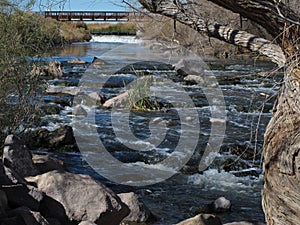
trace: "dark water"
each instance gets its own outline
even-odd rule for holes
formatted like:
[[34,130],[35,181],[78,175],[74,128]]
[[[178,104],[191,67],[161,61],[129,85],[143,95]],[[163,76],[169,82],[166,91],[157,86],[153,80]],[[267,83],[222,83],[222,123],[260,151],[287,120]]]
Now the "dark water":
[[[63,124],[72,125],[75,130],[83,139],[80,146],[81,153],[53,154],[65,161],[71,171],[89,174],[119,193],[133,191],[139,195],[150,209],[160,219],[154,224],[173,224],[194,215],[195,210],[221,196],[230,199],[233,205],[231,212],[219,215],[224,223],[233,221],[250,220],[264,221],[264,217],[261,207],[261,199],[262,177],[261,173],[263,134],[271,115],[271,110],[281,79],[281,74],[262,75],[264,71],[272,71],[274,67],[273,63],[262,61],[229,61],[207,60],[205,70],[208,74],[218,81],[221,92],[209,92],[210,87],[180,83],[181,88],[174,88],[168,99],[169,103],[175,107],[163,112],[129,112],[128,123],[128,130],[115,124],[115,120],[121,120],[125,117],[127,112],[105,110],[87,103],[85,96],[64,96],[70,105],[66,105],[59,115],[53,115],[46,118],[47,128],[53,129]],[[64,68],[64,78],[50,81],[52,87],[78,86],[87,94],[95,91],[100,92],[107,98],[115,97],[119,92],[124,90],[123,86],[135,79],[135,75],[117,71],[129,64],[146,60],[154,61],[173,62],[163,53],[152,53],[137,44],[92,42],[74,45],[64,50],[59,59],[70,56],[91,58],[97,57],[106,62],[98,67],[89,66],[85,68],[79,65]],[[213,107],[218,107],[222,104],[216,101],[211,106],[209,99],[220,100],[217,95],[221,93],[225,103],[226,125],[225,133],[212,137],[218,139],[222,136],[222,153],[217,152],[213,155],[214,161],[205,171],[198,172],[197,168],[211,136],[212,128]],[[223,165],[226,159],[237,159],[237,156],[225,151],[226,145],[248,146],[251,150],[250,157],[242,161],[244,166],[240,166],[247,172],[251,167],[255,171],[256,177],[251,175],[239,177],[232,174],[238,171],[224,171]],[[164,165],[158,163],[176,153],[176,147],[180,141],[180,135],[188,144],[193,142],[192,137],[197,139],[193,153],[184,167],[179,171],[168,164]],[[161,174],[175,174],[169,178],[155,184],[133,186],[130,179],[146,179],[152,170]],[[112,156],[122,162],[141,169],[129,173],[121,167],[104,164],[107,158],[103,152],[103,148]],[[82,104],[86,111],[93,116],[85,118],[77,118],[72,115],[72,102]],[[186,93],[193,103],[193,107],[186,109],[178,103]],[[174,76],[174,71],[166,69],[162,70],[156,69],[154,73],[168,77]],[[199,121],[199,133],[194,134],[195,121]],[[125,180],[123,185],[110,181],[107,177],[117,180]],[[152,122],[163,123],[166,127],[161,131],[161,126],[151,125]],[[135,139],[126,139],[128,133],[132,133]],[[94,149],[99,149],[99,139],[103,145],[99,151]],[[54,97],[50,95],[45,97],[52,101]],[[155,145],[156,140],[161,144]],[[154,88],[153,92],[160,92]],[[166,134],[160,133],[166,130]]]

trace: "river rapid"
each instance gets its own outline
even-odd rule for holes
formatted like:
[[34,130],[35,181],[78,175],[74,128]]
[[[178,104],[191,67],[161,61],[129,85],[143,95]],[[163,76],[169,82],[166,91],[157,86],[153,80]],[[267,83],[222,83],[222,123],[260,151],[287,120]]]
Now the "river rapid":
[[[131,112],[128,119],[130,124],[129,130],[116,125],[115,120],[121,121],[127,114],[123,111],[103,109],[87,103],[84,97],[60,96],[65,101],[81,104],[88,114],[87,118],[72,116],[72,105],[65,105],[59,114],[44,117],[46,128],[52,130],[64,124],[73,126],[75,133],[83,137],[79,147],[82,152],[49,153],[64,161],[72,172],[89,174],[118,193],[132,191],[137,193],[159,220],[153,224],[173,224],[193,216],[203,206],[210,203],[219,197],[224,196],[232,202],[232,208],[230,212],[218,214],[223,223],[235,221],[265,221],[261,205],[262,173],[262,159],[261,155],[264,131],[271,116],[271,111],[282,77],[275,69],[275,65],[267,61],[253,60],[215,60],[209,59],[205,61],[204,71],[211,75],[219,84],[220,92],[206,92],[210,87],[178,82],[182,87],[173,89],[169,103],[174,106],[180,100],[182,104],[186,95],[192,101],[195,112],[192,117],[186,110],[184,115],[185,121],[181,118],[180,110],[185,110],[184,107],[173,107],[179,111],[170,110],[162,112]],[[99,92],[107,99],[116,96],[124,90],[124,86],[136,79],[132,72],[120,69],[137,62],[152,61],[172,64],[181,58],[176,56],[172,60],[173,53],[168,52],[157,53],[156,49],[149,50],[134,37],[107,36],[93,37],[90,43],[77,43],[67,47],[54,57],[61,61],[77,58],[91,62],[95,57],[101,60],[98,66],[65,66],[63,78],[49,81],[51,88],[63,87],[74,88],[78,87],[86,93]],[[171,156],[180,141],[180,134],[185,141],[192,137],[191,130],[195,129],[195,121],[199,121],[198,137],[192,154],[183,167],[178,169],[168,165],[159,163]],[[225,134],[219,134],[223,139],[221,147],[211,156],[214,160],[205,171],[198,171],[199,162],[208,144],[214,122],[224,124]],[[125,164],[130,164],[139,169],[130,173],[118,166],[110,165],[106,168],[102,168],[107,164],[100,163],[109,158],[102,151],[100,155],[93,150],[98,144],[99,139],[109,154]],[[225,105],[224,111],[226,115],[218,121],[212,121],[212,108],[209,99],[220,93]],[[146,178],[153,169],[172,177],[165,179],[158,179],[158,183],[152,182],[155,177],[150,179],[150,186],[142,182],[137,186],[132,179],[144,174]],[[174,71],[167,66],[149,72],[168,77],[174,76]],[[161,127],[152,125],[151,121],[166,124],[163,131],[167,131],[165,138],[161,137]],[[155,145],[150,140],[153,135],[163,143]],[[125,140],[129,131],[137,139]],[[44,96],[49,101],[55,102],[56,96]],[[125,182],[120,184],[111,180]],[[154,87],[153,92],[159,92]],[[271,74],[264,73],[272,70]]]

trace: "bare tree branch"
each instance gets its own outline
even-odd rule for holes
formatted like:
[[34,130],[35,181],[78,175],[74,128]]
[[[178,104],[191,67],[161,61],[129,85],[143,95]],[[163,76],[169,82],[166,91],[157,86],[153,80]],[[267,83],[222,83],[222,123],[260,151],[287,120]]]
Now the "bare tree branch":
[[277,63],[280,67],[284,65],[286,61],[286,58],[281,48],[277,45],[265,39],[256,36],[247,32],[233,29],[229,26],[223,25],[216,23],[209,23],[195,13],[190,9],[188,4],[184,5],[177,1],[163,0],[159,1],[153,0],[140,0],[139,2],[148,10],[153,13],[157,13],[168,17],[173,19],[194,29],[200,33],[204,33],[211,37],[219,39],[231,44],[244,47],[251,50],[251,51],[255,51],[270,58],[273,62]]

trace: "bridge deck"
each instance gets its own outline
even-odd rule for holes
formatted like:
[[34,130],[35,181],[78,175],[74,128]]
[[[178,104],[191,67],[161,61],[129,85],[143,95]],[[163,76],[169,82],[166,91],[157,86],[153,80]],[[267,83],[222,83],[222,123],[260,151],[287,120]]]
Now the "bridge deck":
[[135,15],[135,13],[131,12],[120,12],[106,11],[108,12],[100,11],[45,11],[44,14],[45,18],[49,17],[55,19],[59,21],[111,21],[129,21],[130,17]]

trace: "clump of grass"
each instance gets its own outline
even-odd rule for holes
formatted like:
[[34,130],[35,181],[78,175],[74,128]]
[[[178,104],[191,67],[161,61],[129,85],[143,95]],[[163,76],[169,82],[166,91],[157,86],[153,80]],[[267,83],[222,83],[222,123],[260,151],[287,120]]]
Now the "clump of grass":
[[146,76],[134,82],[130,87],[128,103],[128,108],[131,109],[139,111],[156,111],[161,109],[160,105],[157,100],[155,96],[153,96],[153,92],[150,89],[151,84],[152,84],[154,79],[153,76]]
[[135,35],[136,33],[136,24],[134,23],[119,23],[117,24],[89,24],[87,25],[88,29],[91,33],[100,34],[118,34]]

